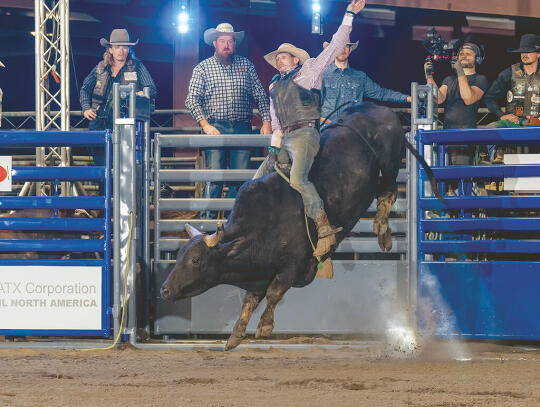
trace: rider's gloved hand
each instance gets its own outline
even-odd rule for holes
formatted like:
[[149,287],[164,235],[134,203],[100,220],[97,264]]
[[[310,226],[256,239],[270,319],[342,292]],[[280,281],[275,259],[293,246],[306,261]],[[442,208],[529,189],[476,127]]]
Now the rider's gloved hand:
[[275,147],[269,147],[269,152],[267,158],[267,172],[274,172],[275,170],[274,166],[277,162],[277,159],[280,149]]

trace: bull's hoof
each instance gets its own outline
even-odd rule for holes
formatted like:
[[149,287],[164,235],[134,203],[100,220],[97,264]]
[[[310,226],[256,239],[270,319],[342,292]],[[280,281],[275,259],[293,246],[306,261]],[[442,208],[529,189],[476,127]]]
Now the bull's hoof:
[[271,335],[274,328],[274,324],[273,323],[269,325],[260,325],[258,326],[256,331],[255,338],[259,339],[260,338],[267,338]]
[[245,337],[245,336],[238,337],[233,333],[229,338],[225,346],[225,351],[228,351],[235,348],[242,342]]
[[392,232],[391,228],[388,227],[385,232],[386,233],[378,235],[378,242],[380,247],[383,252],[386,251],[390,251],[392,248]]
[[374,221],[373,226],[373,231],[376,235],[380,236],[386,233],[386,232],[388,228],[388,222],[386,221],[384,222],[376,218]]

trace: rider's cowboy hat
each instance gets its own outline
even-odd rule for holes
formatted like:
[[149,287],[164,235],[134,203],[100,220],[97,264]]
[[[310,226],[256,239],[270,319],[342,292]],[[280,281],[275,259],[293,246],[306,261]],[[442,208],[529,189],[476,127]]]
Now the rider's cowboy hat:
[[128,46],[132,46],[137,45],[138,41],[134,42],[130,42],[128,30],[124,29],[115,29],[111,32],[109,42],[104,38],[100,38],[100,44],[104,47],[109,47],[113,45]]
[[234,32],[234,29],[232,25],[228,23],[220,23],[216,28],[212,28],[208,29],[204,32],[204,40],[207,45],[213,45],[213,41],[214,41],[221,35],[231,35],[234,39],[237,44],[241,43],[243,40],[245,35],[244,31]]
[[279,46],[277,50],[271,52],[265,55],[264,58],[267,62],[278,70],[276,62],[276,56],[281,53],[288,53],[299,59],[299,63],[302,64],[311,57],[309,55],[305,50],[298,48],[293,45],[289,43],[284,43]]
[[508,49],[508,52],[513,53],[525,53],[540,52],[540,36],[533,34],[523,34],[520,39],[520,47],[516,49]]
[[[355,41],[357,42],[347,42],[349,43],[345,44],[351,48],[351,52],[355,50],[358,46],[359,44],[359,40]],[[325,41],[323,44],[323,48],[326,48],[329,44],[329,42]]]

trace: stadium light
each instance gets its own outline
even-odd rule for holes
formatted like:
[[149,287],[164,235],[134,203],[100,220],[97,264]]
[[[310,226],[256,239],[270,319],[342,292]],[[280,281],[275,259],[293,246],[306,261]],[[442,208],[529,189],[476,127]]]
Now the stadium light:
[[312,34],[317,34],[322,35],[323,33],[323,27],[321,19],[321,5],[320,0],[312,0]]
[[179,7],[178,22],[177,26],[179,34],[184,34],[188,32],[189,30],[189,13],[188,0],[179,0]]

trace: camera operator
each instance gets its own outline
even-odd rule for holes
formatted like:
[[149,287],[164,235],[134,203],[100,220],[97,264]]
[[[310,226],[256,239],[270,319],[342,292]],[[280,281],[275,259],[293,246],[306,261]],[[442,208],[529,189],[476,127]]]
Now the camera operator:
[[[456,57],[452,58],[451,64],[456,74],[444,78],[441,86],[438,90],[438,105],[444,104],[445,110],[443,127],[447,129],[458,128],[475,128],[480,101],[488,87],[488,79],[483,75],[476,73],[476,65],[482,64],[483,56],[479,47],[473,43],[467,42],[460,49]],[[451,165],[469,165],[473,163],[474,146],[450,146],[447,150]],[[437,89],[437,85],[433,78],[434,68],[430,56],[423,65],[427,83],[431,83]]]
[[[520,54],[521,62],[514,64],[502,71],[486,93],[485,101],[488,108],[499,120],[487,126],[492,127],[515,127],[525,125],[540,126],[540,36],[532,34],[524,34],[520,40],[520,47],[516,49],[511,49],[507,52]],[[493,163],[503,163],[503,150],[499,147],[495,152],[495,146],[488,146]],[[498,104],[498,100],[505,96],[507,97],[506,112],[502,111]]]

